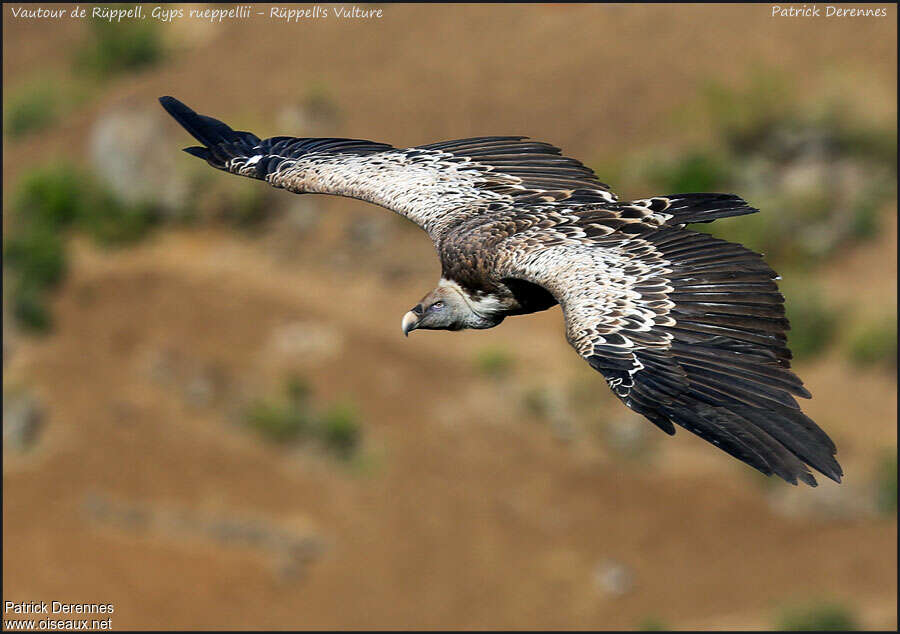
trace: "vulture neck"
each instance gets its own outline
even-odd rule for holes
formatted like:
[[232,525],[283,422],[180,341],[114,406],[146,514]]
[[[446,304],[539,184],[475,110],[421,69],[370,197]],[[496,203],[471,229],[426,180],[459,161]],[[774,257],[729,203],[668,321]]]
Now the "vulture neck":
[[469,309],[470,313],[466,321],[466,328],[479,329],[491,328],[502,322],[506,315],[507,309],[505,302],[498,296],[468,289],[454,281],[442,278],[439,283],[439,287],[451,290],[459,294]]

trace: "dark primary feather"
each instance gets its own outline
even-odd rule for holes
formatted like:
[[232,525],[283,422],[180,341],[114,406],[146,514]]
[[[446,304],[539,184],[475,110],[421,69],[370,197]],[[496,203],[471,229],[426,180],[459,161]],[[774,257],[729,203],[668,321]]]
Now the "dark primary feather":
[[[794,396],[811,397],[800,381],[791,371],[785,333],[789,326],[784,314],[783,299],[774,280],[776,275],[760,256],[740,246],[702,234],[681,231],[677,237],[660,232],[656,241],[664,256],[673,260],[671,278],[674,290],[668,297],[676,303],[669,313],[677,322],[673,328],[661,327],[674,335],[669,352],[684,372],[688,388],[675,399],[678,408],[663,402],[658,410],[682,426],[699,425],[713,417],[717,422],[732,421],[754,430],[754,437],[732,447],[732,453],[745,451],[747,460],[765,472],[769,470],[789,480],[796,477],[811,484],[815,482],[798,461],[789,459],[772,448],[780,444],[798,459],[812,466],[830,478],[839,481],[842,471],[834,458],[835,446],[829,437],[801,412]],[[720,292],[715,282],[719,275],[705,273],[713,262],[741,266],[743,274],[727,280],[728,292]],[[715,328],[716,334],[690,332],[691,326]],[[703,433],[714,434],[714,428]]]
[[[284,136],[274,137],[262,140],[252,133],[233,130],[221,121],[197,113],[176,99],[166,96],[159,99],[163,108],[205,147],[187,147],[185,152],[206,160],[219,169],[227,170],[227,163],[231,159],[260,155],[264,158],[295,158],[315,152],[336,152],[356,155],[373,153],[394,149],[389,145],[362,140],[341,138],[299,138]],[[271,165],[270,161],[260,159],[255,177],[264,179]]]
[[[506,273],[546,287],[563,306],[569,340],[594,369],[602,373],[623,402],[671,435],[678,424],[766,474],[775,474],[792,483],[817,484],[806,464],[838,482],[842,474],[831,439],[801,411],[795,397],[810,398],[800,379],[791,372],[785,332],[789,327],[773,270],[756,253],[724,240],[674,227],[665,227],[635,236],[609,235],[556,241],[550,247],[512,235],[508,249],[530,251],[536,259],[559,250],[557,267],[542,261],[536,269],[522,264],[522,253],[511,256],[521,262]],[[608,266],[620,267],[620,278],[604,276],[602,265],[588,266],[586,258],[599,257],[593,249],[613,251],[634,265],[611,262]],[[698,214],[746,208],[732,199],[709,199]],[[613,300],[632,292],[631,304]],[[699,217],[683,208],[681,217]],[[655,315],[648,329],[649,315]]]
[[245,141],[254,144],[259,142],[259,138],[249,132],[236,132],[224,123],[213,118],[198,114],[181,102],[169,96],[163,96],[159,100],[163,108],[185,128],[196,139],[208,147],[230,142]]
[[[406,151],[406,157],[414,161],[422,151],[437,151],[448,154],[455,160],[468,160],[494,174],[517,177],[519,188],[525,193],[533,193],[548,188],[583,190],[580,195],[587,198],[595,191],[608,191],[608,186],[597,179],[594,172],[575,159],[562,156],[559,149],[547,143],[531,141],[521,136],[496,136],[452,140],[417,146]],[[160,97],[160,103],[189,133],[206,146],[185,148],[188,153],[211,161],[217,167],[225,170],[225,162],[232,158],[246,158],[252,155],[274,156],[280,159],[301,157],[311,153],[332,153],[359,155],[395,150],[394,146],[357,139],[274,137],[262,140],[251,133],[235,131],[220,121],[197,113],[176,99],[168,97]],[[500,183],[487,181],[482,185],[489,189],[499,187]],[[608,194],[595,199],[605,201],[613,200]]]

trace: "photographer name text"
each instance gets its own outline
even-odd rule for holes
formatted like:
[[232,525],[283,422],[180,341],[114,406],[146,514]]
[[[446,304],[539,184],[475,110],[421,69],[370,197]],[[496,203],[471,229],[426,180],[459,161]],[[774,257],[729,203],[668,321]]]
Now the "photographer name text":
[[[58,601],[24,601],[20,602],[4,601],[3,630],[10,630],[108,630],[112,629],[111,616],[115,611],[113,603],[70,603]],[[101,615],[107,618],[81,618],[83,615]]]
[[866,8],[826,5],[822,7],[815,5],[794,5],[787,6],[771,5],[771,17],[797,17],[801,18],[820,17],[832,18],[875,17],[887,17],[887,8]]

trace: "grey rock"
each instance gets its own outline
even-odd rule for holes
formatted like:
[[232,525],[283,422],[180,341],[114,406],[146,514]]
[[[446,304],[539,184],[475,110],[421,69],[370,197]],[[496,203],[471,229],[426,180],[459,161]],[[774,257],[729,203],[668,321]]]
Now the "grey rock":
[[387,244],[393,225],[392,225],[390,216],[374,216],[360,219],[350,224],[348,231],[348,237],[353,244],[359,247],[370,249]]
[[635,417],[624,417],[611,420],[606,428],[606,438],[610,447],[621,454],[632,456],[639,455],[647,449],[650,441],[650,426],[642,419]]
[[43,408],[38,400],[29,393],[4,389],[3,400],[3,438],[4,448],[22,451],[31,448],[37,441],[42,430],[44,418]]
[[597,588],[600,592],[609,596],[614,597],[622,596],[632,591],[635,585],[635,580],[633,571],[627,566],[622,563],[612,559],[606,559],[598,564],[595,569],[594,576],[594,581]]
[[88,152],[91,164],[100,180],[120,200],[132,204],[150,200],[159,205],[163,213],[171,217],[183,213],[187,206],[191,185],[188,174],[182,169],[172,150],[178,143],[165,132],[170,123],[163,115],[161,109],[130,109],[119,107],[101,113],[90,132]]
[[823,477],[819,477],[819,486],[813,489],[781,486],[773,488],[768,497],[770,508],[777,513],[786,517],[809,517],[829,521],[875,517],[878,512],[874,499],[868,492],[845,482],[839,486]]
[[336,356],[344,345],[344,338],[341,331],[330,325],[314,321],[294,321],[279,327],[273,330],[265,346],[267,356],[284,359],[310,361],[315,361]]
[[768,494],[769,507],[775,512],[786,517],[805,517],[826,520],[838,520],[873,517],[877,515],[877,509],[874,498],[867,491],[846,482],[838,485],[822,477],[818,477],[820,485],[816,488],[781,486],[775,487]]
[[321,218],[322,212],[318,204],[311,200],[309,196],[298,196],[285,211],[284,222],[287,228],[293,232],[298,233],[305,233],[315,228]]

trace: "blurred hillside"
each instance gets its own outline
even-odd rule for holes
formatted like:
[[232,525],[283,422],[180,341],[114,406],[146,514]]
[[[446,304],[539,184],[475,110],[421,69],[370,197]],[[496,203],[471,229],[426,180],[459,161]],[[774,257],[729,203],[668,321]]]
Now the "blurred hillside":
[[[286,24],[262,18],[216,24],[186,18],[169,23],[18,20],[4,7],[3,323],[4,405],[4,600],[113,602],[113,628],[371,628],[896,629],[896,613],[896,300],[896,19],[890,6],[887,18],[779,20],[761,6],[383,5],[383,19]],[[738,192],[764,213],[702,227],[763,252],[783,277],[797,371],[814,397],[803,409],[835,439],[846,481],[799,489],[762,476],[682,430],[672,439],[622,406],[565,342],[559,309],[508,321],[491,331],[400,335],[399,317],[436,282],[441,270],[428,238],[411,223],[358,201],[290,194],[218,172],[179,151],[192,141],[155,101],[168,93],[200,111],[257,134],[364,138],[405,146],[474,135],[525,134],[554,144],[590,165],[623,199],[696,190]]]

